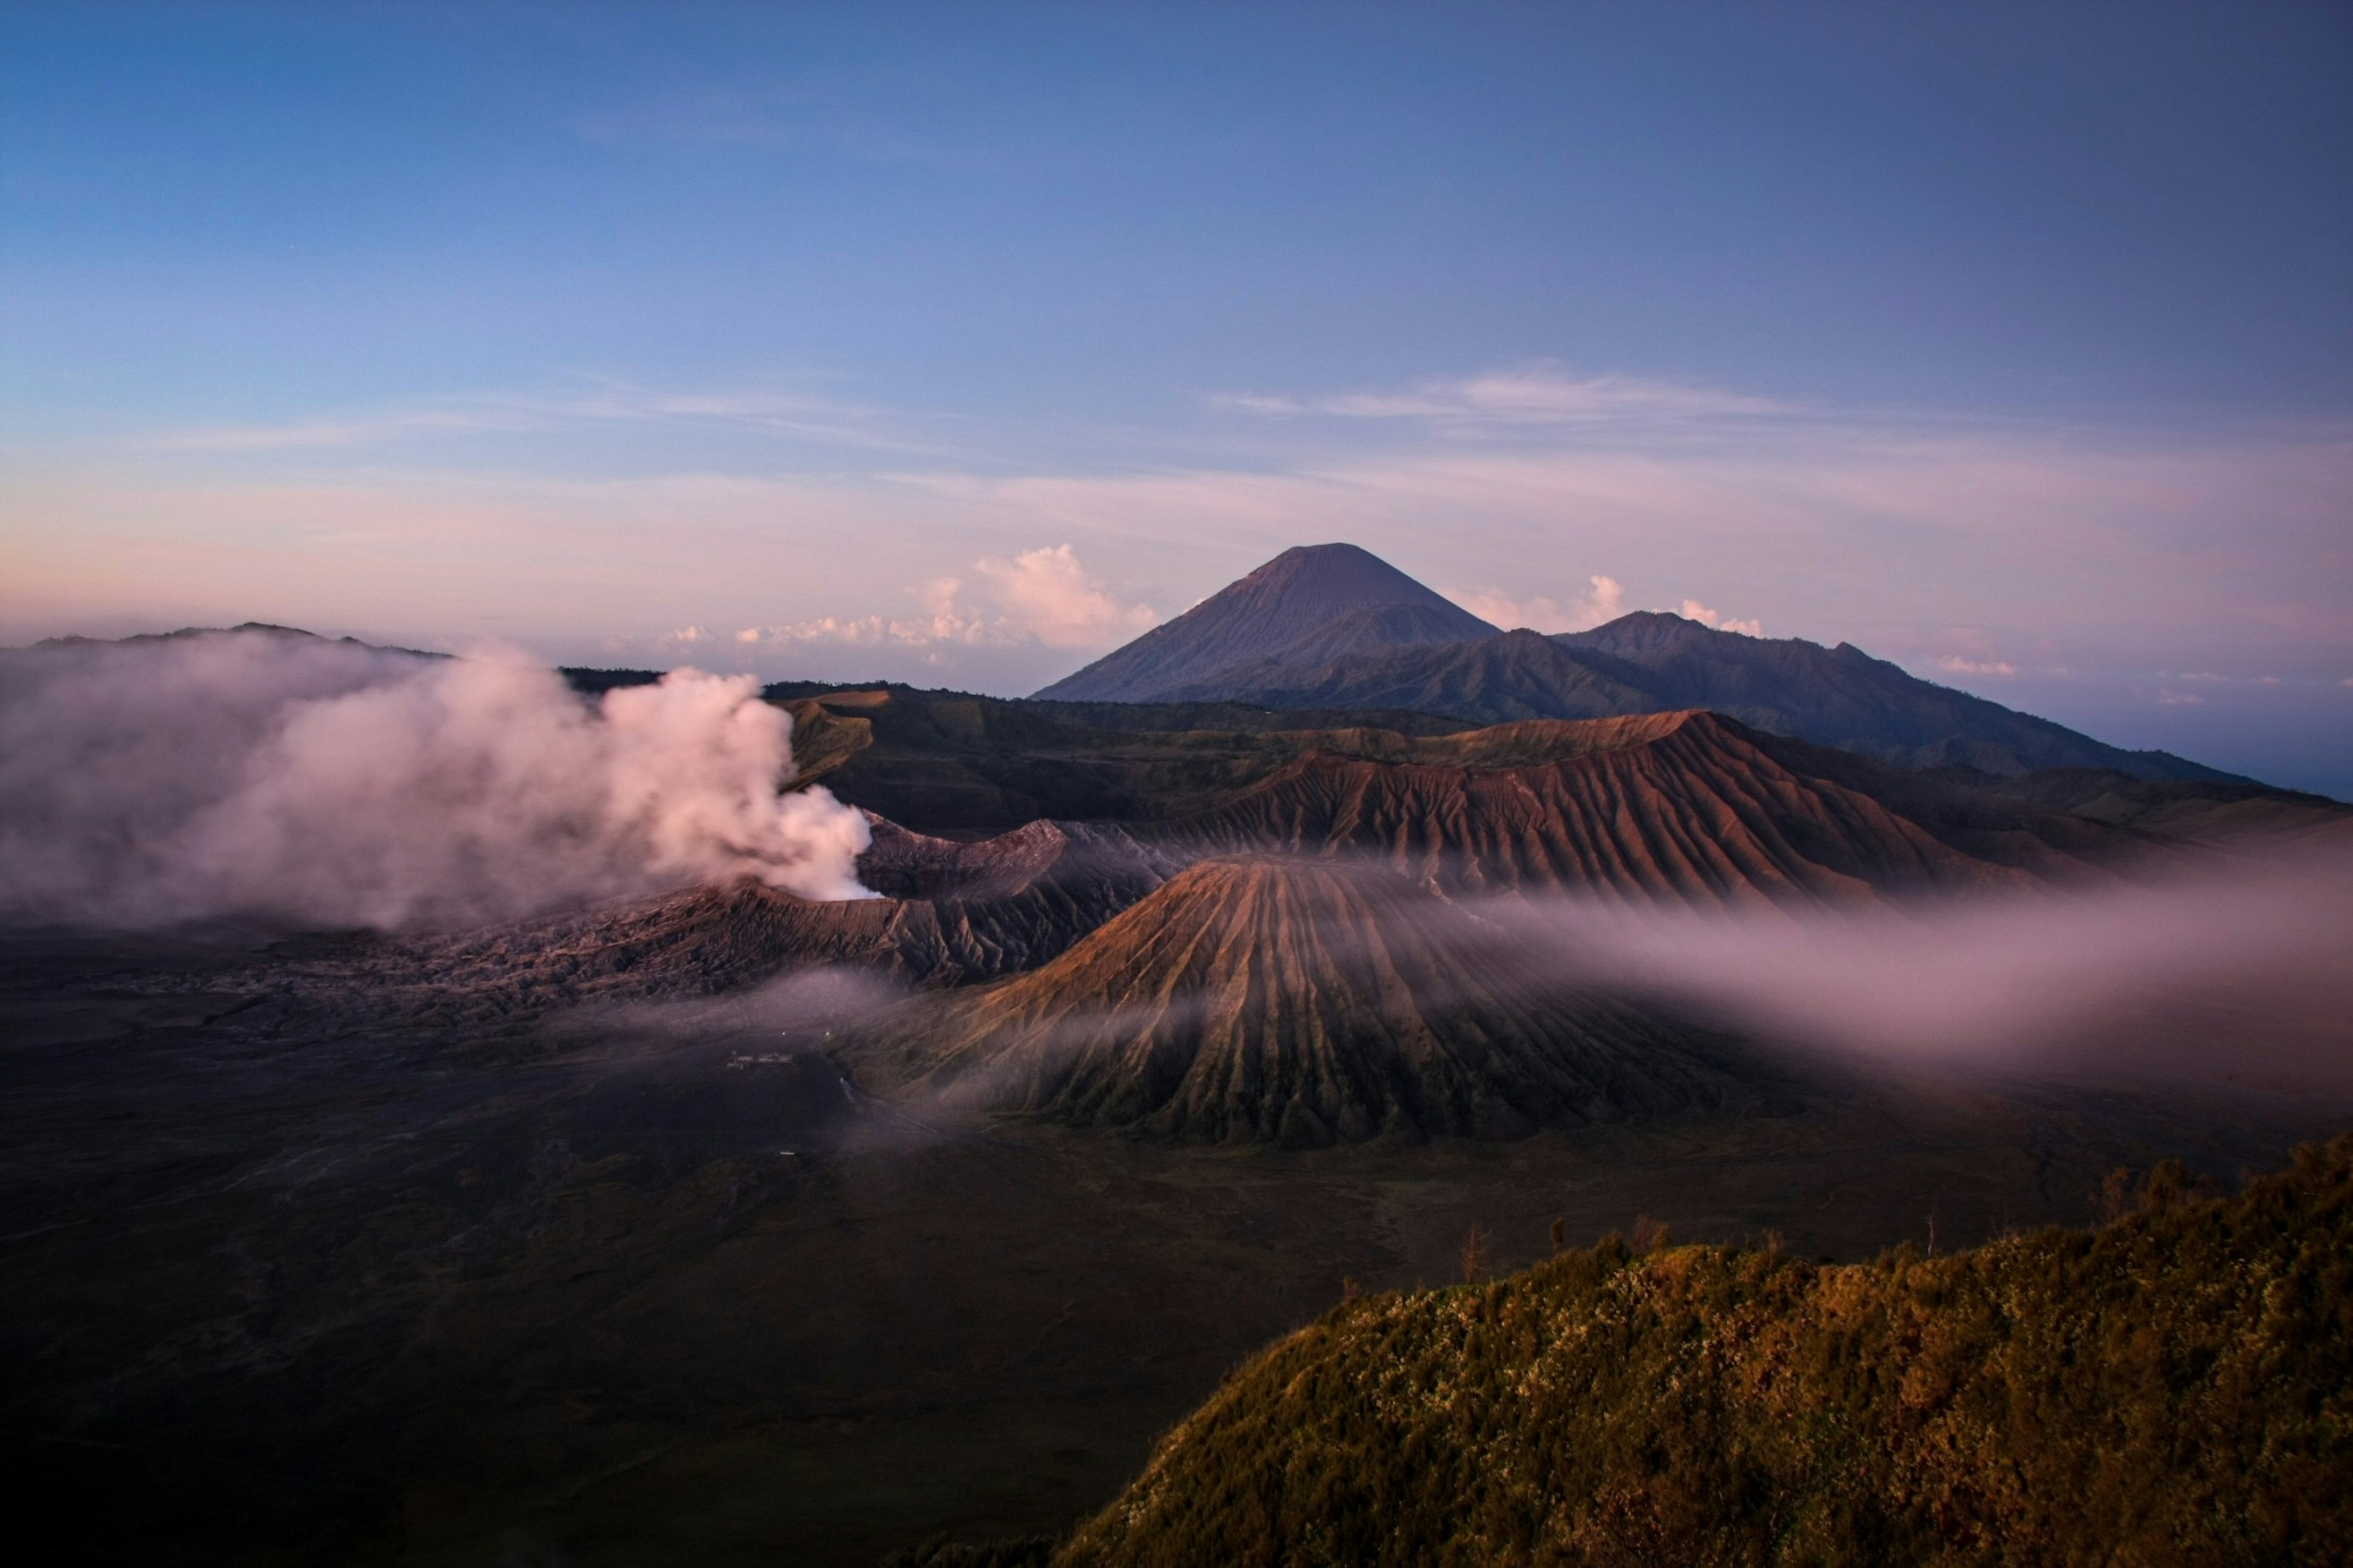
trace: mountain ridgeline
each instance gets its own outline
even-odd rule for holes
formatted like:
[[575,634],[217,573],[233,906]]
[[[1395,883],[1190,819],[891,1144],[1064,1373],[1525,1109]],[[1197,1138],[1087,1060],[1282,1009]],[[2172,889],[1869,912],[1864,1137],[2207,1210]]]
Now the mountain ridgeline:
[[[889,1040],[846,1063],[869,1089],[930,1095],[952,1079],[987,1109],[1190,1140],[1343,1141],[1386,1129],[1492,1137],[1547,1124],[1705,1109],[1732,1102],[1712,1046],[1701,1092],[1653,1092],[1624,1073],[1597,1099],[1527,1085],[1525,1053],[1557,1051],[1562,1071],[1587,1071],[1590,1044],[1631,1037],[1593,1023],[1609,1010],[1511,987],[1449,901],[1558,895],[1697,909],[1850,908],[1936,893],[2012,893],[2107,885],[2245,838],[2344,841],[2353,811],[2328,802],[2169,784],[2153,807],[2124,800],[2080,778],[2048,804],[1763,734],[1707,712],[1514,724],[1422,737],[1384,729],[1137,735],[1068,727],[992,699],[868,690],[793,702],[803,763],[869,812],[873,841],[858,866],[875,898],[814,903],[746,880],[452,935],[355,939],[290,951],[279,984],[323,1005],[353,1006],[361,995],[435,1026],[487,1035],[566,1007],[742,989],[797,970],[835,967],[959,1002],[892,1018]],[[1150,1070],[1102,1061],[1095,1023],[1137,1017],[1155,1008]],[[1281,909],[1307,921],[1294,938],[1275,931],[1216,966],[1197,944]],[[1292,1005],[1333,1041],[1329,1060],[1290,1063],[1284,1039]],[[1180,949],[1190,955],[1154,997],[1107,984]],[[1015,1093],[967,1070],[999,1059],[1050,1064]],[[1361,1082],[1326,1071],[1360,1048],[1406,1072]],[[878,800],[937,818],[953,838],[911,830],[871,810]],[[1040,816],[1036,790],[1084,810],[1116,805],[1119,822]],[[1255,1063],[1207,1101],[1195,1062]],[[1240,1001],[1234,1019],[1201,1023],[1219,997]],[[971,822],[1009,816],[1020,826],[975,837]],[[1645,1037],[1682,1053],[1691,1039],[1671,1030]]]
[[2108,880],[2125,862],[2163,856],[2166,850],[2114,827],[2000,799],[1826,748],[1763,734],[1711,712],[1680,712],[1586,722],[1531,721],[1426,740],[1340,734],[1224,800],[1146,831],[1187,845],[1376,861],[1434,886],[1488,893],[1561,893],[1704,908],[1856,904],[1923,893],[1997,893]]
[[2056,768],[2100,769],[2140,779],[2225,781],[2234,776],[2160,751],[2127,751],[1986,700],[1919,679],[1844,642],[1831,649],[1802,639],[1765,639],[1714,629],[1668,613],[1636,612],[1588,632],[1555,635],[1495,629],[1354,546],[1295,548],[1168,623],[1036,694],[1038,699],[1410,711],[1483,724],[1535,719],[1579,720],[1695,708],[1717,710],[1758,729],[1910,767],[1965,766],[1996,775]]
[[1060,1568],[1164,1568],[1205,1562],[1379,1565],[1421,1563],[2207,1562],[2342,1563],[2353,1556],[2353,1139],[2305,1151],[2293,1167],[2224,1200],[2191,1194],[2176,1167],[2161,1168],[2142,1190],[2142,1211],[2090,1233],[2051,1230],[1935,1258],[1907,1246],[1872,1263],[1822,1267],[1766,1250],[1688,1247],[1634,1251],[1614,1238],[1498,1282],[1358,1298],[1246,1364],[1171,1435],[1130,1488],[1050,1558]]
[[[1706,1031],[1638,1002],[1560,984],[1559,955],[1521,950],[1510,924],[1481,915],[1476,896],[1575,895],[1624,903],[1730,910],[1862,905],[1928,893],[2023,895],[2106,883],[2184,852],[2130,830],[2013,804],[1832,750],[1762,735],[1713,713],[1682,713],[1576,723],[1538,721],[1437,738],[1337,731],[1215,803],[1119,829],[1069,828],[1121,856],[1133,890],[1170,865],[1183,868],[1050,958],[990,985],[917,998],[846,1037],[837,1059],[864,1090],[892,1098],[1186,1141],[1319,1145],[1442,1136],[1514,1140],[1544,1126],[1778,1109],[1794,1102],[1786,1075]],[[995,862],[1027,867],[1035,827],[970,846],[918,851],[880,840],[877,853],[971,868],[925,884],[937,902],[902,919],[861,910],[843,921],[927,933],[951,907],[962,929],[985,914],[1006,932],[1038,930],[1040,887],[1017,901]]]

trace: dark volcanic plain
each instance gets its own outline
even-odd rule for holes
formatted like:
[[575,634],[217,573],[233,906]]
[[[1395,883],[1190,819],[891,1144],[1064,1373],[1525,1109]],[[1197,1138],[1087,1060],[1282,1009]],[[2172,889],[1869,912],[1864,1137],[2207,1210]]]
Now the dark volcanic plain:
[[[1903,1239],[1956,1244],[2089,1214],[2104,1172],[2172,1153],[2219,1176],[2268,1165],[2338,1118],[2255,1096],[2188,1105],[2120,1092],[2013,1090],[1927,1080],[1818,1093],[1797,1112],[1586,1126],[1502,1142],[1442,1139],[1418,1146],[1186,1148],[1036,1125],[939,1125],[884,1105],[852,1106],[812,1043],[709,1017],[681,1034],[581,1042],[362,1025],[205,985],[181,953],[18,943],[7,976],[6,1287],[11,1470],[96,1559],[859,1562],[940,1531],[973,1538],[1057,1531],[1107,1498],[1230,1364],[1337,1300],[1350,1279],[1375,1289],[1454,1279],[1474,1225],[1499,1268],[1540,1257],[1556,1217],[1580,1242],[1650,1216],[1690,1240],[1782,1235],[1801,1252],[1854,1259]],[[241,977],[251,953],[228,951],[212,976]]]

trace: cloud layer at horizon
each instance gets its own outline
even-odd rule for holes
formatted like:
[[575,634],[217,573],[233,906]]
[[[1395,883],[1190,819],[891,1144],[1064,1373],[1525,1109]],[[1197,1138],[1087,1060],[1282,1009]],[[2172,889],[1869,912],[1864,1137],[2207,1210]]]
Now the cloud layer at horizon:
[[[326,436],[215,443],[163,431],[124,440],[107,464],[18,466],[13,546],[30,573],[0,599],[0,625],[19,636],[262,617],[430,642],[493,631],[571,658],[726,643],[745,668],[771,675],[848,673],[862,656],[896,651],[986,685],[1037,684],[1143,631],[1291,544],[1345,538],[1375,549],[1497,623],[1578,631],[1633,608],[1668,609],[1726,629],[1856,640],[1980,682],[2031,671],[2205,670],[2237,681],[2344,679],[2353,662],[2353,564],[2332,546],[2353,480],[2353,427],[2302,422],[2197,437],[1789,409],[1760,396],[1711,392],[1665,422],[1526,418],[1525,407],[1581,409],[1594,379],[1525,369],[1411,389],[1291,401],[1384,409],[1378,441],[1336,440],[1296,429],[1292,414],[1239,406],[1222,452],[1171,450],[1160,463],[1019,468],[951,449],[911,462],[886,410],[863,410],[878,433],[819,472],[659,471],[584,476],[549,468],[530,431],[469,426],[470,462],[439,450],[451,427],[420,411],[322,421],[373,450],[365,470],[286,471],[283,455],[330,444]],[[671,392],[592,405],[574,419],[736,422],[750,398]],[[1486,424],[1464,415],[1479,399],[1445,389],[1506,385],[1509,409]]]
[[1070,12],[1014,5],[979,17],[915,9],[920,26],[801,9],[478,15],[461,50],[437,13],[145,11],[111,28],[70,8],[0,17],[17,73],[0,234],[0,642],[262,618],[430,647],[505,637],[552,658],[1030,690],[1194,602],[1290,544],[1351,539],[1496,621],[1571,631],[1635,607],[1860,647],[2109,738],[2353,790],[2353,111],[2340,91],[2353,21],[2332,13],[2087,5],[2022,26],[1963,10],[1772,18],[1726,6],[1695,30],[1647,9],[1388,14]]

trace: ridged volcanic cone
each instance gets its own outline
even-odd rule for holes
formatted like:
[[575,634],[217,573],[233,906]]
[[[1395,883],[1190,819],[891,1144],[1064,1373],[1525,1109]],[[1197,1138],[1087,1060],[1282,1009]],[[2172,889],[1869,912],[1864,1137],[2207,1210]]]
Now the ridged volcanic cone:
[[1764,1078],[1709,1036],[1659,1021],[1626,1004],[1553,986],[1502,932],[1389,871],[1283,857],[1212,860],[1193,866],[1042,967],[979,992],[910,1003],[849,1047],[844,1059],[868,1084],[1075,1124],[1131,1127],[1176,1140],[1309,1143],[1428,1134],[1513,1138],[1547,1125],[1664,1115],[1750,1097]]
[[2151,850],[2145,838],[2052,812],[2013,806],[1837,753],[1761,735],[1717,714],[1687,712],[1575,723],[1535,722],[1405,743],[1396,760],[1314,751],[1224,804],[1172,825],[1171,835],[1212,847],[1377,859],[1421,879],[1483,891],[1586,891],[1613,899],[1728,907],[1873,901],[1890,893],[2017,893],[2071,881],[2112,880],[2116,863]]

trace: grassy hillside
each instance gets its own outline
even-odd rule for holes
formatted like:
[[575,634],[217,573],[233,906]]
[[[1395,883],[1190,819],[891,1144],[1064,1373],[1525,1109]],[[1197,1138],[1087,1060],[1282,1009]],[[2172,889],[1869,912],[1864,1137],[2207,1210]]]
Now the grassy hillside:
[[[1405,734],[1366,725],[1389,719],[1416,734],[1459,732],[1463,724],[1412,715],[1285,713],[1290,729],[1272,729],[1273,716],[1252,710],[1139,706],[1123,715],[1128,725],[1096,726],[1089,715],[1117,711],[1117,704],[1031,704],[890,685],[850,691],[779,683],[766,694],[793,713],[796,784],[823,783],[843,798],[921,832],[1002,832],[1038,819],[1132,821],[1194,809],[1259,781],[1301,754],[1328,744],[1411,748]],[[1172,726],[1164,732],[1133,727],[1157,721]],[[1306,727],[1333,720],[1332,729]]]
[[1057,1564],[1794,1563],[1875,1561],[2179,1563],[2353,1561],[2353,1139],[2343,1139],[2224,1201],[2198,1196],[2162,1166],[2133,1213],[2090,1233],[2048,1231],[1934,1258],[1905,1248],[1866,1265],[1819,1266],[1769,1251],[1602,1243],[1496,1282],[1353,1299],[1251,1361],[1166,1438],[1142,1476],[1054,1556]]

